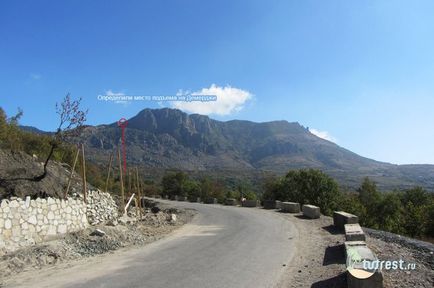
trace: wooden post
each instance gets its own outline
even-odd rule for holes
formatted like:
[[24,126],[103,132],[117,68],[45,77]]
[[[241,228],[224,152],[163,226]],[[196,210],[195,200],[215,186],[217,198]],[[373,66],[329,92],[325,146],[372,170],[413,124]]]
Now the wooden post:
[[105,188],[105,192],[107,192],[108,188],[108,184],[110,176],[111,167],[113,158],[113,153],[111,153],[110,156],[108,171],[106,182]]
[[141,194],[140,187],[139,176],[138,169],[136,166],[136,171],[137,187],[137,191],[138,205],[137,207],[139,211],[139,213],[140,219],[142,214],[141,207],[142,209],[141,200]]
[[67,199],[67,195],[68,195],[72,179],[78,159],[80,151],[80,150],[77,146],[77,150],[76,155],[74,160],[73,165],[69,178],[67,186],[67,188],[64,195],[64,199]]
[[119,169],[120,173],[121,191],[121,206],[122,210],[123,210],[125,206],[124,197],[124,190],[123,177],[122,166],[120,153],[120,149],[118,147],[118,155]]
[[82,168],[83,186],[83,192],[84,202],[87,203],[87,191],[86,174],[85,156],[84,144],[81,144],[82,152]]
[[132,185],[133,185],[132,175],[131,168],[128,168],[128,192],[129,194],[127,195],[132,195],[133,193],[133,189]]

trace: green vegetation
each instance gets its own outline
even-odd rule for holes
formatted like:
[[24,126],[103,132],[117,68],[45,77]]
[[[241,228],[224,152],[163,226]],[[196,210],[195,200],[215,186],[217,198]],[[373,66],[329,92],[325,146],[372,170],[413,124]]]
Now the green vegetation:
[[340,195],[337,182],[333,179],[319,170],[309,169],[303,169],[299,170],[291,170],[283,177],[278,179],[273,183],[266,183],[266,190],[263,195],[263,200],[267,199],[298,202],[302,205],[305,204],[312,204],[318,206],[325,215],[329,215],[337,208]]
[[356,193],[340,191],[335,180],[318,170],[310,169],[290,170],[286,176],[265,183],[263,199],[269,199],[298,202],[302,204],[309,203],[320,207],[323,214],[331,216],[333,211],[342,210],[359,216],[361,225],[367,227],[391,232],[419,238],[427,238],[432,239],[434,235],[434,195],[419,187],[404,191],[393,191],[381,193],[377,189],[376,184],[366,177]]
[[[7,116],[2,108],[0,108],[0,148],[5,149],[9,149],[13,151],[23,151],[30,155],[36,155],[40,158],[47,158],[50,152],[52,138],[48,135],[40,135],[33,133],[24,131],[19,128],[18,123],[23,114],[23,111],[19,109],[19,111],[16,115],[9,118]],[[74,157],[74,148],[72,145],[61,143],[56,151],[54,151],[52,158],[56,161],[72,164]]]

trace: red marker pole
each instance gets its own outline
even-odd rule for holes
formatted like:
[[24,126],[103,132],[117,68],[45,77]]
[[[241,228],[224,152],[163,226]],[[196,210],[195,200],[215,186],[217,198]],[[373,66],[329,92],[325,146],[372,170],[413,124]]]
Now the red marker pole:
[[121,136],[122,142],[123,162],[123,166],[124,174],[126,173],[126,153],[125,136],[125,129],[127,125],[128,122],[127,121],[125,118],[121,118],[118,122],[118,126],[121,128],[122,132],[122,138]]

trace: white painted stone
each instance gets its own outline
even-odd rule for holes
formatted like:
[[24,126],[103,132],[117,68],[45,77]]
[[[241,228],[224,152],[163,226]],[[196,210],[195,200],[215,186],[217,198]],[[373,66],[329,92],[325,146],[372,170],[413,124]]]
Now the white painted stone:
[[66,213],[70,214],[71,212],[72,214],[72,208],[68,206],[66,209]]
[[5,226],[5,229],[11,229],[12,227],[12,221],[10,219],[6,219],[4,226]]
[[37,223],[37,221],[36,216],[32,215],[32,217],[31,215],[27,221],[31,224],[36,225]]
[[12,235],[13,237],[17,237],[21,236],[21,230],[19,226],[16,226],[12,227]]
[[9,207],[14,208],[16,208],[20,206],[20,205],[17,200],[14,200],[10,202]]
[[24,223],[22,223],[21,227],[23,230],[27,230],[28,229],[28,225],[25,221]]
[[63,234],[65,234],[67,231],[67,226],[65,225],[59,225],[58,228],[58,233]]
[[56,204],[52,204],[51,206],[50,204],[50,210],[52,211],[56,211],[58,208]]
[[5,223],[5,220],[1,218],[0,219],[0,228],[3,228]]
[[48,205],[55,204],[55,200],[54,199],[50,197],[50,198],[47,199],[47,203]]
[[5,199],[1,201],[0,207],[3,209],[7,207],[9,208],[9,201],[6,199]]
[[26,208],[30,207],[31,197],[29,196],[27,196],[25,200],[25,206]]
[[56,226],[52,225],[51,224],[48,228],[47,234],[45,235],[51,236],[56,235]]
[[48,220],[53,220],[54,218],[55,217],[53,212],[51,211],[49,212],[48,212],[47,216]]

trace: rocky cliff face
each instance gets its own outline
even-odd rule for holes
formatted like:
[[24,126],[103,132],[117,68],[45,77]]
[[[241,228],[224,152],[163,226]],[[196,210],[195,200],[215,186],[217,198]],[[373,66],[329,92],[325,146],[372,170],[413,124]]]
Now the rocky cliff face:
[[[195,114],[189,115],[177,109],[145,109],[130,119],[126,130],[127,154],[128,163],[150,169],[167,169],[174,168],[186,170],[215,172],[216,171],[231,171],[237,173],[244,171],[270,171],[281,174],[292,168],[319,168],[335,177],[348,187],[359,187],[362,178],[368,176],[379,183],[380,188],[400,188],[418,185],[434,190],[434,165],[394,165],[376,161],[362,157],[335,144],[320,138],[309,132],[309,130],[298,123],[290,123],[286,121],[276,121],[261,123],[237,120],[224,122],[214,120],[206,116]],[[107,163],[109,155],[120,141],[121,132],[116,123],[106,125],[88,126],[78,141],[86,142],[88,158],[96,162]]]

